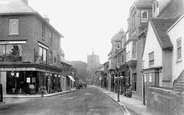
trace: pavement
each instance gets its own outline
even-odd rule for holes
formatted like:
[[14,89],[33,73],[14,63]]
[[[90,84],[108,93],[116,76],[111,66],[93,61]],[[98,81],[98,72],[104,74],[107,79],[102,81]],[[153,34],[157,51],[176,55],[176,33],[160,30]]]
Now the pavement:
[[[37,95],[3,95],[3,102],[0,102],[0,107],[7,104],[20,103],[22,103],[34,98],[39,98],[43,97],[39,94],[35,94]],[[65,90],[61,92],[59,92],[48,94],[44,94],[44,97],[49,97],[58,95],[68,93],[76,90],[77,89],[73,88],[70,90]]]
[[140,115],[156,115],[156,112],[155,114],[148,110],[145,104],[144,106],[142,101],[138,99],[133,97],[131,98],[126,97],[122,95],[119,96],[120,102],[117,102],[117,93],[109,91],[100,87],[96,86],[93,86],[97,88],[112,99],[116,102],[121,106],[122,106],[125,112],[124,114],[127,115],[131,115],[129,111],[130,110],[134,112],[135,114]]

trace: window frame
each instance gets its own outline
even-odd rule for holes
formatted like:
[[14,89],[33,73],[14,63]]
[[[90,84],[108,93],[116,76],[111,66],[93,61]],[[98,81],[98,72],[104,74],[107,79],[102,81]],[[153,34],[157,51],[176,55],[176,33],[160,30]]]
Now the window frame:
[[157,17],[159,14],[159,7],[158,0],[155,0],[152,5],[152,13],[153,17]]
[[[177,47],[176,52],[176,56],[177,62],[181,61],[182,59],[182,39],[180,38],[176,40],[176,47],[177,45],[176,49]],[[178,43],[180,40],[180,45],[178,45]],[[179,56],[180,53],[180,57]],[[179,51],[180,49],[180,52]]]
[[42,39],[45,39],[45,24],[42,23]]
[[[154,65],[154,51],[148,54],[149,58],[149,67],[153,65]],[[151,57],[152,53],[153,55],[151,59]],[[152,62],[152,63],[151,64],[151,62]]]
[[[141,10],[141,22],[148,22],[148,10]],[[146,18],[143,17],[143,15],[146,11]]]
[[135,25],[136,17],[135,19],[136,15],[136,11],[132,16],[132,33],[136,28],[136,23]]
[[39,46],[39,55],[40,59],[39,57],[39,63],[43,64],[47,64],[47,49],[41,46]]
[[[0,46],[4,46],[4,48],[2,49],[4,53],[4,59],[1,61],[0,62],[22,62],[22,56],[23,58],[22,51],[23,53],[23,48],[22,44],[0,44]],[[10,54],[9,53],[12,49],[13,46],[17,46],[19,48],[18,51],[19,52],[17,57],[17,53],[16,55]],[[8,55],[10,57],[8,60]],[[9,46],[9,50],[8,48]]]
[[[8,24],[9,22],[9,35],[19,35],[19,19],[17,18],[10,18]],[[12,28],[13,24],[12,26],[11,21],[15,20],[14,21],[16,20],[17,21],[17,25],[16,30],[17,28],[16,32],[12,31],[13,27]],[[12,21],[12,23],[13,23],[13,22]]]

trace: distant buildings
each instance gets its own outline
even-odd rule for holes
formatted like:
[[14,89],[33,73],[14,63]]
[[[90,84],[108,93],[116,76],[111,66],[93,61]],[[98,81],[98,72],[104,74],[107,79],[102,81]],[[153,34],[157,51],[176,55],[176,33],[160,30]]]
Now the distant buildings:
[[96,55],[93,51],[92,54],[87,56],[87,66],[88,64],[87,69],[89,71],[91,71],[99,67],[100,65],[100,60],[98,55]]

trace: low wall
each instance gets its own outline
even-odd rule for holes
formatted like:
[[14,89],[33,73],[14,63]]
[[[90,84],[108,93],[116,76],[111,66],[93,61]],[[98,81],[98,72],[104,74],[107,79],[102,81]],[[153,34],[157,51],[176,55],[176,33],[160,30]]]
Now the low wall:
[[167,89],[151,87],[149,87],[147,91],[147,108],[150,110],[154,112],[157,112],[163,115],[184,115],[184,92],[179,92]]

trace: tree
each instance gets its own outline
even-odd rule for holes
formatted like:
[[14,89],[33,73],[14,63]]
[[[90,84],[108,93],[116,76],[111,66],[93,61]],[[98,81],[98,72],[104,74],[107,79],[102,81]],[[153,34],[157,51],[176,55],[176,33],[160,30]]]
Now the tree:
[[88,76],[87,67],[87,63],[80,61],[71,61],[72,66],[77,69],[77,72],[78,78],[84,80],[82,81],[86,81],[86,77]]

